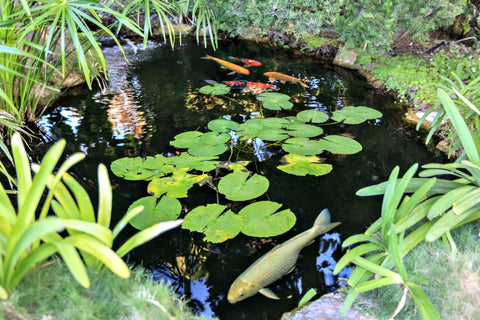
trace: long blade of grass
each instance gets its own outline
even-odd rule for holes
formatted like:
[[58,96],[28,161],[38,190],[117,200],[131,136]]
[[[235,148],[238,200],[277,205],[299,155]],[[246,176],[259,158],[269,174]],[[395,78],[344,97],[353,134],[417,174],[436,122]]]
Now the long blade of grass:
[[74,277],[83,287],[88,288],[90,287],[90,283],[87,272],[86,268],[82,260],[75,247],[65,241],[54,243],[58,250],[63,260],[68,268],[70,272]]
[[444,195],[439,198],[432,206],[428,212],[428,218],[431,220],[441,215],[445,212],[451,209],[453,204],[457,201],[477,188],[475,186],[467,185],[468,186],[461,187],[450,191]]
[[98,223],[108,228],[110,227],[111,216],[112,204],[112,191],[107,168],[101,163],[98,167],[98,174],[99,196],[98,214],[97,221]]
[[358,246],[352,249],[347,251],[337,263],[337,264],[333,272],[334,274],[338,274],[343,268],[353,261],[354,261],[354,259],[363,255],[369,253],[384,249],[384,245],[380,246],[374,243],[367,243]]
[[399,283],[396,279],[381,277],[383,278],[371,280],[358,284],[355,288],[355,292],[356,291],[359,293],[365,292],[377,289],[381,287],[394,284],[398,284]]
[[413,297],[421,315],[423,320],[439,320],[441,319],[430,301],[423,291],[416,284],[411,282],[407,282],[406,284],[409,290]]
[[66,185],[67,185],[77,201],[79,212],[79,216],[74,218],[90,222],[95,222],[95,215],[92,203],[91,204],[90,198],[86,190],[71,176],[67,173],[64,173],[62,178]]
[[390,278],[394,279],[400,283],[402,282],[402,278],[399,274],[394,272],[379,265],[361,257],[356,257],[353,261],[356,265],[361,266],[361,267],[379,275]]
[[410,198],[404,198],[399,208],[396,213],[395,219],[396,223],[406,216],[417,206],[426,199],[426,196],[428,192],[435,183],[437,179],[435,178],[431,178],[415,192],[413,194]]
[[[437,179],[436,183],[432,187],[427,195],[438,194],[443,194],[449,191],[463,186],[470,182],[466,181],[460,180],[455,181],[443,179]],[[368,196],[381,195],[385,193],[387,182],[382,183],[362,188],[356,192],[356,196]],[[405,193],[412,193],[419,189],[428,179],[422,178],[412,178],[408,186],[405,191]]]
[[112,235],[113,233],[113,235],[114,240],[119,233],[120,233],[129,222],[130,220],[143,211],[144,207],[142,206],[138,206],[133,209],[128,211],[116,225],[113,230]]
[[428,211],[431,207],[441,196],[437,196],[430,198],[423,202],[418,205],[414,208],[402,219],[398,221],[395,225],[397,232],[400,233],[405,231],[419,222],[426,217]]
[[370,236],[361,234],[357,234],[352,236],[351,236],[343,241],[342,246],[344,248],[357,243],[362,242],[368,242],[376,244],[386,250],[386,246],[385,248],[383,244],[374,238]]
[[475,206],[479,207],[478,206],[480,203],[480,188],[474,188],[476,189],[464,195],[459,199],[453,203],[453,206],[452,211],[457,215],[461,214]]
[[69,231],[74,230],[78,232],[84,233],[89,235],[97,239],[109,248],[113,245],[113,240],[112,231],[102,225],[95,223],[83,221],[76,219],[62,219],[65,226]]

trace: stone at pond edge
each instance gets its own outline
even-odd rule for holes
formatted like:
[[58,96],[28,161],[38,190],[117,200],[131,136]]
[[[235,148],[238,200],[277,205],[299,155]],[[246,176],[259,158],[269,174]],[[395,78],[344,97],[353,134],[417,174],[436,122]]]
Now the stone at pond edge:
[[341,316],[341,309],[345,296],[340,293],[329,293],[324,295],[320,298],[312,302],[305,305],[299,309],[288,313],[283,314],[281,320],[354,320],[376,320],[376,318],[371,316],[367,316],[363,314],[358,310],[352,307],[345,315]]

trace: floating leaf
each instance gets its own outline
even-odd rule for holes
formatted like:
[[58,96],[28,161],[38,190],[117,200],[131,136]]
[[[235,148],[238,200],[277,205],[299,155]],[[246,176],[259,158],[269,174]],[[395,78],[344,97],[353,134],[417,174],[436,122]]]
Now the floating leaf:
[[289,109],[293,107],[293,104],[289,101],[290,97],[290,96],[281,93],[271,92],[267,92],[261,94],[257,96],[257,100],[262,101],[263,101],[263,107],[270,110],[274,110]]
[[306,110],[299,112],[296,116],[298,119],[304,122],[321,123],[322,123],[326,122],[329,118],[329,116],[325,113],[321,111],[317,110]]
[[203,94],[222,95],[226,94],[230,92],[230,87],[224,84],[216,84],[212,86],[210,85],[208,85],[204,86],[199,89],[199,92]]
[[226,133],[208,132],[204,134],[197,140],[197,143],[202,144],[211,145],[215,145],[224,144],[231,139],[230,135]]
[[236,131],[239,125],[237,122],[231,120],[221,119],[215,119],[217,120],[213,120],[208,123],[208,129],[215,132],[228,132],[232,130]]
[[243,226],[243,218],[229,210],[224,212],[227,207],[219,204],[209,204],[206,206],[200,206],[194,209],[186,216],[182,225],[182,229],[188,229],[192,231],[202,232],[206,235],[205,240],[213,242],[221,242],[234,237],[238,234]]
[[289,134],[292,136],[299,137],[307,138],[310,137],[315,137],[320,135],[323,133],[323,129],[314,125],[305,124],[299,123],[294,123],[289,125],[288,125],[287,129]]
[[268,141],[281,141],[286,139],[289,137],[288,132],[282,129],[276,129],[273,128],[269,129],[265,129],[259,132],[258,134],[258,138]]
[[251,204],[243,208],[238,214],[240,216],[244,218],[242,232],[247,235],[257,237],[267,237],[274,236],[285,233],[292,228],[296,220],[295,214],[288,209],[279,212],[275,212],[281,207],[281,204],[269,201],[260,201]]
[[175,140],[171,141],[170,140],[170,144],[177,148],[188,148],[191,146],[196,144],[198,138],[204,134],[198,131],[188,131],[179,134],[174,137]]
[[186,173],[187,169],[182,169],[184,170],[176,169],[171,177],[155,178],[150,182],[147,188],[147,191],[154,196],[159,197],[164,194],[166,194],[171,197],[178,198],[182,198],[187,197],[188,190],[195,184],[203,180],[209,176],[207,174],[197,175]]
[[228,146],[224,144],[211,145],[205,144],[198,144],[191,146],[188,150],[189,153],[195,156],[216,156],[222,154],[226,151],[228,150]]
[[115,160],[111,165],[111,169],[114,174],[127,180],[149,180],[155,177],[160,177],[168,173],[172,172],[173,167],[167,163],[166,158],[158,154],[156,157],[151,157],[143,158],[139,157],[133,158],[123,158]]
[[225,195],[227,199],[235,201],[241,201],[250,200],[258,197],[264,194],[268,190],[269,184],[268,179],[260,175],[255,174],[249,178],[250,173],[246,172],[239,171],[229,174],[221,179],[218,185],[219,192]]
[[186,152],[182,152],[179,156],[169,157],[170,162],[178,168],[186,168],[189,170],[193,169],[205,172],[207,172],[215,169],[219,162],[215,156],[206,156],[202,157],[198,156],[192,156]]
[[259,119],[261,120],[260,122],[264,127],[271,128],[283,128],[287,126],[291,123],[290,121],[284,118],[275,118],[271,117],[269,118],[263,118]]
[[226,169],[231,170],[234,172],[240,171],[251,172],[245,167],[251,162],[247,161],[240,161],[234,162],[227,161],[219,163],[218,167]]
[[332,116],[332,120],[338,121],[342,121],[347,124],[358,124],[371,119],[376,119],[382,117],[382,113],[374,109],[367,107],[362,106],[358,107],[351,106],[347,106],[339,110],[334,111]]
[[353,139],[344,136],[334,135],[330,135],[323,138],[318,141],[320,143],[321,147],[330,152],[340,154],[353,154],[358,152],[362,150],[362,145]]
[[258,133],[264,129],[264,126],[260,124],[255,122],[256,121],[247,120],[247,121],[239,125],[238,130],[238,134],[240,134],[242,140],[246,140],[254,138],[258,135]]
[[282,145],[282,149],[287,152],[299,155],[313,155],[320,154],[325,150],[322,146],[318,141],[305,138],[291,138],[284,141]]
[[328,164],[322,163],[322,158],[315,156],[310,156],[310,157],[293,154],[287,154],[286,156],[282,157],[281,162],[284,163],[276,168],[283,171],[287,173],[299,176],[304,176],[308,174],[316,176],[324,175],[329,173],[332,169],[332,165]]
[[157,223],[167,221],[175,220],[180,215],[182,207],[180,202],[175,198],[163,196],[157,204],[158,197],[149,196],[141,198],[130,205],[127,212],[131,211],[140,206],[145,207],[142,211],[130,220],[130,224],[137,229],[142,230],[152,226]]

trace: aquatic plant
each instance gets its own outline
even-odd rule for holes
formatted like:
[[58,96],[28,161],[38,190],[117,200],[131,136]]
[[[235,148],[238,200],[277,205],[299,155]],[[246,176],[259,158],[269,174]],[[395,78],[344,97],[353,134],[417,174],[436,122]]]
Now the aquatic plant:
[[[126,241],[115,253],[112,249],[113,240],[135,215],[139,213],[139,208],[123,217],[113,230],[109,228],[111,217],[111,188],[105,166],[99,165],[99,205],[96,217],[89,197],[81,185],[65,172],[85,157],[83,153],[72,154],[63,164],[56,168],[65,146],[65,140],[59,141],[49,149],[40,164],[32,164],[33,176],[31,172],[29,160],[19,133],[12,135],[12,155],[16,176],[11,176],[2,164],[0,171],[8,180],[14,189],[8,192],[0,183],[0,299],[6,299],[11,291],[29,270],[58,252],[76,280],[84,287],[89,287],[90,283],[87,275],[86,266],[99,270],[105,268],[122,277],[128,277],[130,271],[121,257],[137,246],[142,244],[161,233],[179,225],[182,221],[174,221],[156,224],[136,234]],[[50,208],[54,210],[55,216],[48,215]],[[62,236],[64,229],[69,235]],[[10,199],[14,194],[17,199]],[[45,192],[48,187],[49,192]]]

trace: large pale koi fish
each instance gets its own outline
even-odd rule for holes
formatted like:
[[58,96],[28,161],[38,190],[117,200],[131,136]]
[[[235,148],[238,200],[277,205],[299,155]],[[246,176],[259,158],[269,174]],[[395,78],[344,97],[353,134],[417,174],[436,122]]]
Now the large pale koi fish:
[[288,75],[277,72],[267,72],[263,74],[269,78],[269,81],[277,80],[283,83],[287,82],[285,81],[298,83],[301,85],[306,88],[309,88],[309,86],[304,83],[298,78],[293,77]]
[[249,70],[236,64],[217,58],[213,57],[209,55],[204,56],[206,57],[202,57],[202,59],[209,59],[214,61],[218,63],[224,68],[232,70],[234,72],[246,75],[249,75]]
[[294,269],[299,254],[302,249],[313,242],[315,238],[339,225],[340,222],[331,223],[329,210],[325,208],[316,219],[312,228],[305,231],[281,244],[276,246],[256,261],[248,268],[234,281],[229,290],[227,298],[230,303],[235,303],[254,295],[259,292],[269,298],[276,299],[280,299],[271,290],[266,287]]

